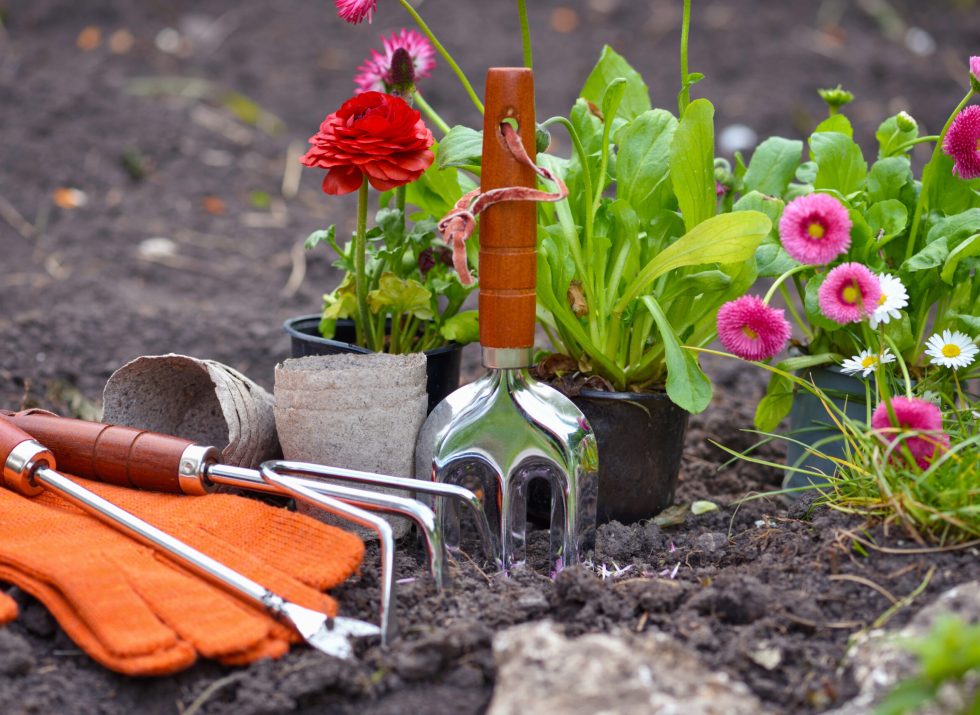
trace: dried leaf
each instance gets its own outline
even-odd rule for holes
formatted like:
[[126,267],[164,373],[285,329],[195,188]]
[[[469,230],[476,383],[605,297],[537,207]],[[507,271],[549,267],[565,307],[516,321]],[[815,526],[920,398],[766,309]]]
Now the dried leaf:
[[585,317],[589,311],[588,305],[581,281],[572,280],[567,291],[567,300],[574,314],[578,317]]
[[691,505],[691,512],[696,515],[700,515],[706,513],[717,510],[719,509],[718,505],[711,501],[705,500],[696,500]]
[[671,506],[665,509],[652,519],[653,523],[661,528],[683,524],[687,516],[688,510],[687,505],[680,504]]

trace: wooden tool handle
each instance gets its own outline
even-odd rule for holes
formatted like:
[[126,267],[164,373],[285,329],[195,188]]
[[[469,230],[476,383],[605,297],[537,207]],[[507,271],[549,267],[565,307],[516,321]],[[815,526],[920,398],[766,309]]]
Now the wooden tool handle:
[[[491,348],[530,348],[534,342],[536,291],[536,203],[522,201],[501,203],[489,207],[481,216],[479,267],[480,284],[479,303],[481,345]],[[505,144],[500,124],[506,119],[514,120],[526,152],[533,162],[536,154],[535,135],[536,130],[533,77],[531,70],[523,68],[491,68],[487,73],[481,187],[481,191],[513,186],[536,187],[536,175],[532,169],[517,162]]]
[[[0,414],[0,422],[6,422],[28,434],[52,452],[57,460],[59,470],[81,477],[122,486],[165,492],[182,493],[179,475],[181,456],[193,442],[175,437],[130,428],[61,417],[41,410],[31,410],[14,414],[7,412]],[[0,437],[5,430],[0,429]]]

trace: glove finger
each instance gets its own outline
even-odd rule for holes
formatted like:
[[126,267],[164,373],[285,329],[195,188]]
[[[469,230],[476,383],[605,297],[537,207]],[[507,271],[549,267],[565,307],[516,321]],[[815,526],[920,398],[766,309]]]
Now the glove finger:
[[221,494],[193,497],[145,492],[79,479],[80,483],[103,497],[166,531],[176,528],[182,530],[189,523],[201,524],[217,539],[242,546],[264,561],[279,564],[283,570],[319,590],[326,590],[340,584],[356,572],[363,558],[364,544],[355,534],[322,523],[313,518],[240,496]]
[[15,600],[6,593],[0,592],[0,624],[6,624],[16,619],[19,612],[18,606]]
[[117,565],[124,574],[132,589],[141,596],[155,614],[184,640],[190,643],[204,656],[213,658],[254,648],[268,638],[275,622],[272,617],[250,606],[225,591],[148,550],[140,549],[136,555]]
[[183,670],[196,662],[197,654],[192,645],[176,639],[171,646],[140,655],[124,656],[107,649],[98,637],[78,615],[73,606],[60,591],[43,581],[30,577],[21,571],[4,564],[0,564],[0,579],[15,585],[41,602],[49,611],[72,641],[97,662],[113,671],[127,675],[139,676],[168,675]]

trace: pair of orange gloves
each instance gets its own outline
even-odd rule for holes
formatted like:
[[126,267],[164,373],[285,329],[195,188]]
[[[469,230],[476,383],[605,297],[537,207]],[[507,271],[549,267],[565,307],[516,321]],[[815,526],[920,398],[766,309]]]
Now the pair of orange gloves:
[[[17,586],[43,603],[78,646],[105,667],[129,675],[161,675],[183,670],[201,656],[232,665],[284,654],[299,635],[251,604],[179,567],[175,562],[81,511],[61,497],[46,492],[31,499],[0,487],[0,580]],[[337,603],[322,592],[343,582],[359,568],[365,547],[358,537],[305,516],[242,497],[225,494],[183,496],[139,491],[78,479],[86,488],[238,571],[276,593],[303,606],[336,616]],[[16,618],[17,604],[0,589],[0,624]]]

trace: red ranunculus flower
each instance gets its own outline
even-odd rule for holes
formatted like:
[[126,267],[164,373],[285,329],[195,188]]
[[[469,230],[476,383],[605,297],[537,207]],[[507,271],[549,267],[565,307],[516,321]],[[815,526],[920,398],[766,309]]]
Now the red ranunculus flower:
[[325,118],[318,132],[309,140],[312,146],[301,159],[303,164],[328,170],[323,182],[323,192],[333,195],[345,194],[360,189],[365,174],[372,187],[380,191],[390,190],[415,180],[432,164],[434,156],[430,149],[434,142],[433,136],[422,120],[419,112],[414,110],[401,98],[378,92],[364,92],[345,102],[339,110]]

